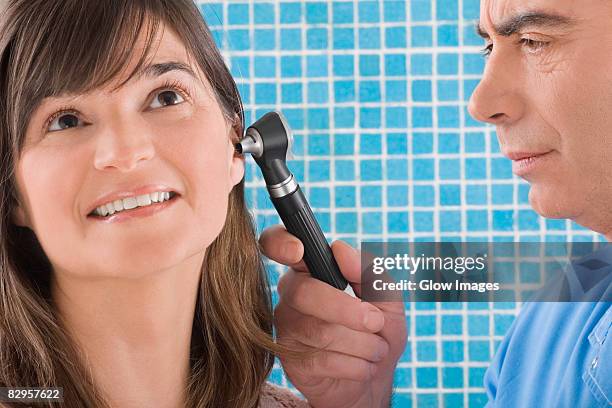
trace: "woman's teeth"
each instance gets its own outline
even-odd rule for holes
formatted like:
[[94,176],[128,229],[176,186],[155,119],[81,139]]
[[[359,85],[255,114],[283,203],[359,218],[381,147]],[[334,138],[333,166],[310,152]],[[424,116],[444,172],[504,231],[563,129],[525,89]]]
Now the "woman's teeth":
[[163,202],[168,200],[175,195],[175,192],[155,192],[138,196],[125,198],[121,200],[117,200],[111,203],[108,203],[99,207],[94,210],[93,214],[104,217],[108,215],[138,207],[142,207],[150,205],[153,203]]

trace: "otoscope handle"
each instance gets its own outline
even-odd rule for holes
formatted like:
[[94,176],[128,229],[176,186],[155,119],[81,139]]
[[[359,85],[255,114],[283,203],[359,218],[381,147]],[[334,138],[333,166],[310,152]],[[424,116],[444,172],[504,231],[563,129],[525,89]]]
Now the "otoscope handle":
[[349,283],[342,275],[324,235],[307,201],[298,185],[297,189],[292,193],[279,198],[270,197],[288,232],[300,239],[304,247],[304,260],[312,276],[331,285],[340,290],[344,290]]

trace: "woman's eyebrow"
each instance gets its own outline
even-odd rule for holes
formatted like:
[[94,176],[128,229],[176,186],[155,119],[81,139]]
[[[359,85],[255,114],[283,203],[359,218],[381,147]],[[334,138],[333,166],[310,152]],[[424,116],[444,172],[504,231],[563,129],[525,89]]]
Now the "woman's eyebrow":
[[129,83],[133,83],[144,78],[153,79],[169,72],[176,71],[184,72],[190,75],[193,79],[198,80],[198,77],[192,68],[186,63],[178,61],[166,61],[142,66],[135,72],[131,78],[123,82],[116,87],[112,89],[113,93],[118,91]]
[[[168,61],[166,62],[161,62],[143,66],[134,74],[135,78],[130,79],[129,81],[125,81],[121,84],[113,89],[111,92],[116,92],[127,84],[143,78],[148,78],[153,79],[171,71],[178,71],[185,72],[198,81],[198,77],[191,67],[187,64],[177,61]],[[73,101],[77,99],[81,96],[79,93],[65,93],[61,95],[53,98],[64,98],[69,100],[67,101]],[[51,98],[46,98],[41,104],[41,106],[45,104],[46,100]]]
[[173,71],[182,71],[187,73],[195,79],[197,79],[196,75],[190,66],[182,62],[176,61],[168,61],[144,66],[136,72],[136,79],[140,79],[144,77],[150,78],[154,78],[162,75],[168,72]]

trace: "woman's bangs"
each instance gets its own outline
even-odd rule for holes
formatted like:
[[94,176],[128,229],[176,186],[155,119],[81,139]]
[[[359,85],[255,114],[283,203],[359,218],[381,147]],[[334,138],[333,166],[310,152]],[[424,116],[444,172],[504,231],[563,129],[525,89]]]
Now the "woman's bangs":
[[31,78],[41,85],[38,96],[42,98],[87,93],[99,87],[103,87],[123,73],[133,57],[140,36],[144,35],[144,47],[138,57],[138,62],[123,82],[116,87],[117,89],[129,81],[146,61],[151,51],[161,20],[159,13],[146,9],[143,2],[126,2],[124,7],[95,7],[95,12],[91,14],[91,7],[87,7],[87,15],[83,15],[85,8],[72,8],[74,15],[61,17],[76,22],[66,31],[67,24],[56,24],[62,29],[55,29],[52,24],[48,25],[48,32],[43,34],[50,39],[38,55],[38,63],[32,64],[33,70]]

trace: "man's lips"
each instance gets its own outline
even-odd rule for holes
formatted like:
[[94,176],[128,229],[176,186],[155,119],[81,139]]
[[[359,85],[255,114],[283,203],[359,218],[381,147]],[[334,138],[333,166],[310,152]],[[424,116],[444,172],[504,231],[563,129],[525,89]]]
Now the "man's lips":
[[541,157],[553,151],[551,150],[547,151],[533,152],[522,152],[520,151],[503,153],[508,158],[513,161],[519,161],[527,159]]
[[519,151],[506,152],[504,155],[512,160],[512,170],[515,175],[525,178],[530,174],[539,171],[537,170],[548,167],[552,164],[549,163],[553,150],[545,151],[540,150],[531,152]]

